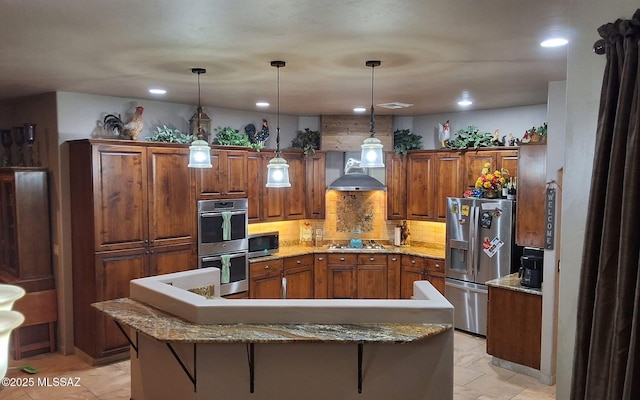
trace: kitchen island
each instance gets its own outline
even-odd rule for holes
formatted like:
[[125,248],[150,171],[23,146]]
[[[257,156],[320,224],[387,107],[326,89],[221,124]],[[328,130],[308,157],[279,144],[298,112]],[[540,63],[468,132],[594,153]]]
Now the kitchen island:
[[[231,300],[205,297],[186,290],[174,279],[168,276],[146,278],[148,292],[131,290],[138,299],[120,299],[93,304],[120,324],[131,341],[132,399],[299,399],[385,399],[396,398],[419,399],[453,399],[453,308],[427,281],[415,282],[414,300]],[[175,316],[195,303],[210,309],[206,312],[185,312],[190,316]],[[151,294],[161,284],[165,281],[168,297]],[[168,275],[190,274],[194,271]],[[143,299],[156,304],[148,305]]]

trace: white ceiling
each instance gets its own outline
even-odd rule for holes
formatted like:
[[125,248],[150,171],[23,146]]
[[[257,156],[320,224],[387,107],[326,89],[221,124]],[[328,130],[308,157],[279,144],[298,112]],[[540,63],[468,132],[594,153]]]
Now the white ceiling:
[[[546,103],[548,82],[566,79],[566,48],[544,49],[538,42],[556,31],[570,37],[566,24],[569,0],[193,0],[108,0],[0,0],[0,100],[50,91],[64,91],[197,104],[197,76],[191,73],[191,67],[205,67],[208,73],[201,76],[202,105],[243,110],[256,110],[256,101],[271,101],[271,113],[276,111],[276,68],[270,66],[271,60],[285,60],[286,66],[280,70],[280,113],[295,115],[350,114],[356,104],[368,108],[371,103],[371,70],[364,61],[378,58],[383,64],[375,69],[374,99],[376,104],[391,102],[415,103],[414,107],[402,110],[387,110],[376,106],[376,114],[417,115],[457,111],[457,101],[465,90],[474,101],[472,109],[486,109]],[[151,87],[162,87],[169,91],[164,97],[153,97],[146,91]]]

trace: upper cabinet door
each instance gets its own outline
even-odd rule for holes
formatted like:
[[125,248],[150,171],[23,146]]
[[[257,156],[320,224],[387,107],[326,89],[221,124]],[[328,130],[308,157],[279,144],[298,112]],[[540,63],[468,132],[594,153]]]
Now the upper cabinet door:
[[408,154],[407,175],[407,218],[421,220],[432,220],[434,216],[434,207],[436,196],[436,190],[434,190],[434,153],[422,152],[417,152]]
[[195,203],[195,191],[191,184],[190,169],[186,168],[189,156],[188,149],[184,148],[156,147],[148,147],[149,190],[149,244],[155,246],[195,242],[194,232],[196,218]]
[[406,173],[407,169],[406,156],[392,152],[387,152],[385,162],[386,174],[387,198],[387,219],[392,220],[399,220],[407,218],[407,177]]
[[317,152],[306,157],[306,217],[312,219],[325,219],[325,214],[326,170],[326,153]]
[[306,217],[306,161],[303,152],[289,152],[283,155],[289,164],[289,170],[291,187],[285,189],[286,193],[285,198],[285,219],[302,219]]
[[498,167],[496,163],[496,152],[494,151],[478,150],[480,151],[470,151],[466,152],[464,157],[465,161],[465,170],[464,187],[475,186],[475,183],[478,177],[480,177],[485,164],[487,163],[491,164],[491,170],[494,170]]
[[196,181],[197,200],[210,199],[239,198],[244,198],[248,196],[247,151],[241,150],[227,150],[215,149],[211,151],[211,160],[212,168],[199,169],[195,171]]
[[464,168],[463,161],[463,157],[461,153],[450,151],[452,152],[440,152],[436,153],[435,180],[434,184],[436,191],[435,216],[436,221],[445,221],[447,212],[447,197],[461,197],[464,190],[463,174]]
[[108,145],[92,146],[94,212],[95,246],[97,252],[112,250],[145,247],[148,236],[147,215],[148,210],[147,195],[147,177],[146,148],[138,146]]

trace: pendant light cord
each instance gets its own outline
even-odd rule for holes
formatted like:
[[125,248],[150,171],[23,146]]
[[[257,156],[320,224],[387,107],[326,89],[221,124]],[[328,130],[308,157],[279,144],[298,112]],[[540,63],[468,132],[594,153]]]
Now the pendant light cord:
[[374,108],[374,74],[375,64],[372,63],[371,66],[372,70],[371,79],[371,105],[370,114],[371,112],[370,121],[370,137],[374,137],[375,135],[375,129]]
[[276,140],[276,156],[280,158],[280,127],[279,123],[280,119],[279,120],[280,114],[279,110],[280,106],[280,75],[279,71],[280,67],[278,64],[277,69],[277,122],[276,133],[277,131]]

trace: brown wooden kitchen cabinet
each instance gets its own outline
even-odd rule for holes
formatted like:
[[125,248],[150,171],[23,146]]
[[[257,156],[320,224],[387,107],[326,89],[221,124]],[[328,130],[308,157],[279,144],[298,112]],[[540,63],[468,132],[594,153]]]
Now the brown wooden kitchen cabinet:
[[526,144],[521,146],[519,152],[518,167],[519,173],[517,183],[517,193],[516,198],[518,206],[516,210],[516,245],[532,247],[544,248],[545,234],[546,158],[546,144]]
[[356,295],[358,299],[388,299],[387,258],[387,254],[369,254],[358,254],[357,275],[356,279],[357,285]]
[[245,198],[248,196],[248,176],[247,154],[247,150],[237,150],[217,149],[215,148],[211,150],[211,160],[212,168],[194,169],[195,173],[197,200],[214,199]]
[[277,259],[275,260],[263,261],[250,263],[249,268],[249,297],[252,299],[281,299],[283,295],[282,277],[283,277],[283,259]]
[[328,254],[327,264],[328,298],[341,299],[386,299],[388,282],[387,277],[387,255],[370,253],[365,254],[361,254],[339,253],[341,254]]
[[488,294],[487,334],[486,339],[487,353],[501,359],[540,370],[541,344],[542,296],[506,288],[489,286]]
[[279,299],[283,298],[292,299],[309,299],[314,298],[314,255],[299,256],[267,261],[262,261],[250,263],[249,288],[249,296],[253,299]]
[[400,284],[400,298],[405,299],[410,299],[413,294],[413,282],[420,280],[427,280],[439,291],[444,295],[444,286],[445,281],[444,272],[444,262],[440,260],[432,259],[409,255],[401,255],[401,261]]
[[328,280],[327,282],[328,274],[328,259],[327,254],[322,253],[320,254],[314,254],[314,298],[319,299],[326,299],[328,295]]
[[432,152],[411,152],[408,154],[407,167],[407,218],[418,220],[433,220],[436,200],[435,179],[435,154]]
[[357,254],[327,254],[327,273],[328,291],[327,298],[332,299],[353,299],[357,298]]
[[21,286],[28,292],[48,290],[55,288],[52,266],[49,201],[47,170],[42,168],[29,168],[9,167],[0,169],[0,282]]
[[511,176],[517,176],[518,172],[518,167],[517,163],[518,157],[518,150],[512,150],[494,149],[488,148],[465,152],[464,156],[465,166],[465,171],[464,188],[475,185],[476,180],[480,176],[485,163],[490,163],[492,167],[492,171],[505,169],[508,170]]
[[434,187],[435,191],[434,213],[434,220],[442,222],[445,222],[447,213],[447,197],[461,197],[464,190],[464,184],[463,180],[464,162],[463,156],[460,152],[452,151],[440,152],[435,153],[434,161],[435,165]]
[[325,219],[325,203],[326,181],[326,152],[315,151],[317,152],[306,156],[306,218],[311,219]]
[[283,277],[286,279],[285,286],[286,299],[310,299],[314,298],[314,256],[310,254],[306,255],[286,258],[283,261]]
[[[274,157],[274,153],[260,153],[260,164],[257,157],[250,157],[248,161],[248,170],[255,173],[258,168],[261,172],[256,174],[260,179],[259,184],[253,182],[249,184],[248,192],[249,198],[249,216],[250,222],[263,222],[302,219],[306,217],[306,161],[302,152],[293,151],[281,153],[289,165],[290,188],[269,188],[265,187],[267,177],[266,173],[268,162]],[[257,207],[257,212],[252,210]]]
[[165,144],[93,139],[69,141],[71,210],[74,323],[75,345],[96,364],[128,356],[128,344],[113,322],[101,316],[89,305],[94,302],[129,296],[129,280],[133,278],[188,269],[196,267],[195,189],[191,171],[188,167],[188,148]]
[[387,220],[401,220],[407,218],[407,167],[406,156],[392,152],[387,152],[385,159],[386,176],[387,198]]
[[400,294],[401,262],[401,255],[397,254],[388,254],[387,259],[387,295],[389,299],[400,299]]
[[248,209],[248,223],[260,222],[263,213],[262,208],[262,203],[263,189],[266,182],[266,175],[265,166],[262,153],[256,152],[247,152],[247,166],[248,180],[247,187]]

